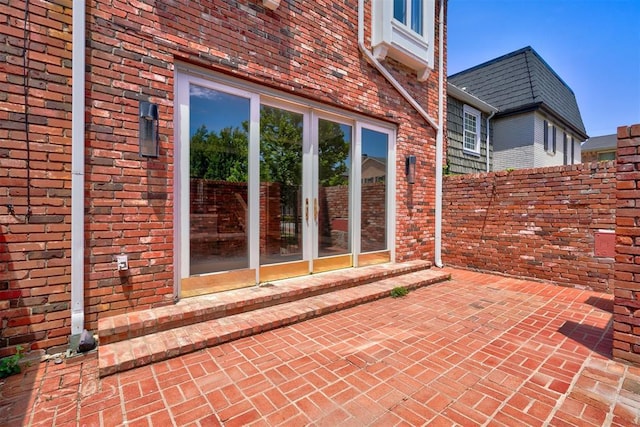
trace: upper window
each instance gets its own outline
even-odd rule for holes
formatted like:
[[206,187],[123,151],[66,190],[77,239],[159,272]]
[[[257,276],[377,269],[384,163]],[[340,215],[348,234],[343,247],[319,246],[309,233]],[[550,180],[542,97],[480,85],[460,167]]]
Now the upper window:
[[372,0],[372,46],[374,55],[379,59],[384,59],[388,56],[416,70],[419,82],[426,80],[434,66],[435,20],[435,0]]
[[409,27],[413,31],[423,37],[423,0],[394,0],[394,19]]
[[481,116],[479,111],[467,105],[464,105],[463,112],[463,145],[464,151],[476,154],[480,154],[480,130]]

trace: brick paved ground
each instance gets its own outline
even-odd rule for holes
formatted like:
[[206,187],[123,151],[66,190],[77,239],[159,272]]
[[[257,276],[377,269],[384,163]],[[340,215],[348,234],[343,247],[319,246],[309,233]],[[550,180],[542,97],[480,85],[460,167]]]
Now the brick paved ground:
[[509,278],[451,269],[453,280],[417,290],[398,300],[389,298],[98,380],[96,357],[89,357],[57,365],[51,362],[30,367],[25,375],[10,377],[0,387],[0,423],[11,425],[122,425],[137,426],[204,425],[315,425],[319,426],[360,425],[508,426],[535,425],[570,426],[637,425],[640,421],[640,369],[610,360],[612,296]]

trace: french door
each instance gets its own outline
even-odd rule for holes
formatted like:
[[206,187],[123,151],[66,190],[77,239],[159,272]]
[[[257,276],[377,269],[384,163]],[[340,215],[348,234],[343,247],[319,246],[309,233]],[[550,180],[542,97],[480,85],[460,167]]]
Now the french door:
[[175,210],[177,275],[181,297],[221,291],[284,278],[392,260],[390,238],[393,234],[393,200],[388,193],[395,180],[389,160],[394,157],[393,130],[269,95],[260,95],[258,91],[234,88],[191,75],[178,74],[176,120],[176,166],[175,177],[178,203]]
[[264,226],[261,233],[260,262],[260,282],[353,266],[351,220],[353,206],[352,175],[353,125],[326,116],[321,116],[313,112],[298,112],[279,107],[261,104],[260,166],[261,174],[261,222]]

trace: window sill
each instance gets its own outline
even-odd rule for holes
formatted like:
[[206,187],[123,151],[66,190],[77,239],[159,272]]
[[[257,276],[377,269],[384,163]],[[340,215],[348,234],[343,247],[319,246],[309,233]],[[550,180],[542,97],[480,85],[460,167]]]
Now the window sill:
[[463,148],[463,153],[466,155],[468,155],[479,158],[481,156],[480,152],[478,152],[466,149]]

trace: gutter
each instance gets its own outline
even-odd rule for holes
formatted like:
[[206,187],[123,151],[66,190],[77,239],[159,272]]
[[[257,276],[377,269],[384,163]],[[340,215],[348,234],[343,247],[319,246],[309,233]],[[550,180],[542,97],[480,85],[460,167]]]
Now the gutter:
[[71,231],[71,326],[70,347],[71,351],[77,351],[81,334],[84,329],[84,232],[85,217],[84,212],[84,190],[85,180],[84,171],[85,165],[84,156],[85,134],[85,33],[85,23],[86,6],[84,1],[74,1],[72,13],[72,131],[72,160]]
[[436,205],[435,210],[436,214],[435,235],[435,260],[434,264],[439,267],[443,267],[440,258],[441,247],[442,211],[442,187],[443,143],[442,130],[443,120],[442,116],[443,112],[443,35],[444,31],[443,26],[443,19],[444,15],[443,6],[443,0],[440,0],[439,53],[438,113],[439,111],[438,124],[420,104],[411,96],[393,76],[373,55],[367,48],[364,43],[364,0],[358,0],[358,44],[359,48],[369,63],[375,67],[385,78],[402,96],[436,131]]

